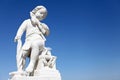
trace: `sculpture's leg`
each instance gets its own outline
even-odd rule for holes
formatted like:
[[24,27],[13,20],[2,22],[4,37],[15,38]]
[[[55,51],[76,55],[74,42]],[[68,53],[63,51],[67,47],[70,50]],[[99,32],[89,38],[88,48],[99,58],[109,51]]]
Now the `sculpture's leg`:
[[30,52],[29,51],[31,50],[23,50],[23,56],[22,54],[23,62],[23,70],[25,68],[26,58],[26,56],[27,58],[29,54],[30,56]]
[[45,59],[43,56],[39,56],[38,62],[36,70],[40,70],[44,68],[44,63],[43,63]]
[[17,54],[17,64],[18,70],[19,72],[24,70],[26,60],[27,54],[28,56],[28,51],[26,50],[21,50],[21,54],[20,52],[21,55],[18,56]]
[[30,62],[27,68],[26,69],[27,72],[29,73],[33,72],[36,62],[39,56],[39,53],[40,49],[43,49],[44,44],[45,43],[41,41],[40,43],[40,40],[36,40],[32,43],[31,47],[31,51]]

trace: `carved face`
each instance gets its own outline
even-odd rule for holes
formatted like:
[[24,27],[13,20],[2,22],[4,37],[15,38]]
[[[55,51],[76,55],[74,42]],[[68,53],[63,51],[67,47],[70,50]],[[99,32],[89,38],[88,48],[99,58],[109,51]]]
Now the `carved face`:
[[36,18],[40,20],[46,19],[45,18],[47,15],[47,11],[45,9],[42,9],[38,10],[35,14]]

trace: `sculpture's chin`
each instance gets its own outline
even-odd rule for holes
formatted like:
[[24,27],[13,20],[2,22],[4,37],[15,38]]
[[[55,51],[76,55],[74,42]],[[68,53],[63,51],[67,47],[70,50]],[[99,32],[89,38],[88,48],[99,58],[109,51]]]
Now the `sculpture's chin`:
[[36,18],[40,21],[44,19],[45,18]]
[[37,18],[40,20],[42,20],[46,18],[46,15],[43,16]]

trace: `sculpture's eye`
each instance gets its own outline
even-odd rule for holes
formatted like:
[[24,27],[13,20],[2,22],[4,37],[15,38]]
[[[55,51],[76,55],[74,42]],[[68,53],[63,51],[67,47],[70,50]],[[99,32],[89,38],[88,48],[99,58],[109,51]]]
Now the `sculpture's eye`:
[[39,13],[43,15],[45,13],[41,12]]
[[43,13],[39,13],[42,15],[43,15]]

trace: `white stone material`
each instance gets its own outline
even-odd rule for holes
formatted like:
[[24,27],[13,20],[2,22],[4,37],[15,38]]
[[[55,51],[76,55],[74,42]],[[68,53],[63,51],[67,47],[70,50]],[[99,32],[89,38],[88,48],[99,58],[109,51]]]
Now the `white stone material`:
[[18,75],[14,76],[8,80],[61,80],[61,76],[58,70],[54,70],[46,68],[45,69],[38,71],[36,71],[34,76],[20,76]]
[[[18,43],[17,46],[16,63],[17,61],[17,71],[16,71],[9,73],[10,77],[10,79],[8,80],[61,80],[61,76],[59,72],[60,71],[56,69],[56,59],[57,57],[52,55],[51,52],[51,48],[45,47],[45,43],[46,39],[45,36],[49,35],[49,28],[46,24],[41,22],[47,15],[47,9],[43,6],[38,6],[34,8],[30,13],[31,18],[24,21],[23,22],[19,28],[15,37],[14,41]],[[25,31],[26,33],[26,37],[25,42],[22,46],[22,41],[21,39],[22,35]],[[30,60],[30,61],[27,67],[25,69],[26,61],[27,56]]]
[[34,76],[32,77],[15,77],[11,80],[61,80],[61,78],[59,77],[55,77],[51,76],[53,77],[49,76],[48,77],[46,76],[42,76],[44,77],[38,76]]

